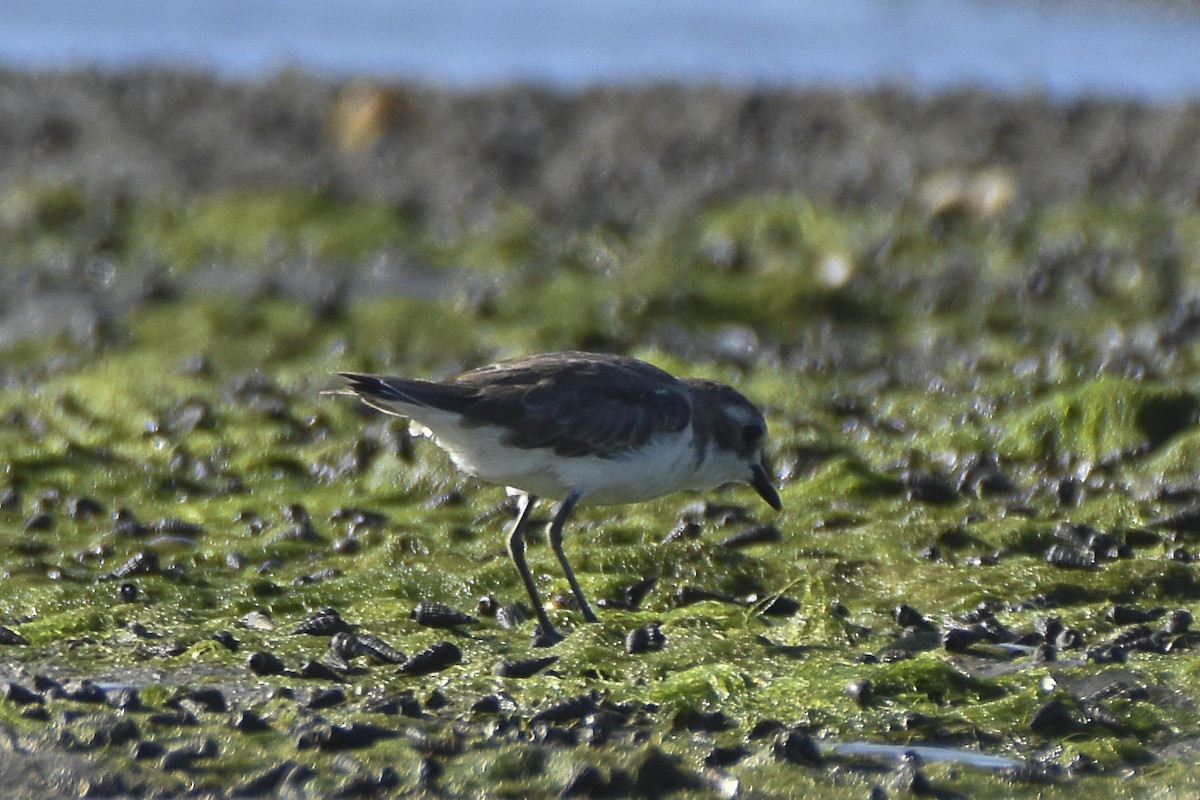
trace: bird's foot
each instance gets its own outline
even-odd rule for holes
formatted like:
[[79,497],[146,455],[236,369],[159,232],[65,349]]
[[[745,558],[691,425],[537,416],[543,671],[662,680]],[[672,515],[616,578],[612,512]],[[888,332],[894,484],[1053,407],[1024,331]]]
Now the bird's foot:
[[565,638],[551,625],[544,625],[539,623],[535,629],[533,637],[533,647],[550,647],[560,642]]

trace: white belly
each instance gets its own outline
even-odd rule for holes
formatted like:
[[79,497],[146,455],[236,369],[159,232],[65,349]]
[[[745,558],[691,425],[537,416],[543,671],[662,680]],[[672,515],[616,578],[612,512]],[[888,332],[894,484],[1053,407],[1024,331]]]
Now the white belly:
[[483,480],[549,499],[560,499],[577,490],[583,504],[616,504],[642,501],[683,489],[709,488],[730,479],[711,480],[711,476],[696,470],[696,457],[690,430],[658,438],[643,450],[614,458],[556,456],[548,449],[519,449],[501,443],[502,431],[496,427],[463,428],[452,415],[439,414],[436,420],[429,414],[419,423],[430,428],[434,438],[461,470]]

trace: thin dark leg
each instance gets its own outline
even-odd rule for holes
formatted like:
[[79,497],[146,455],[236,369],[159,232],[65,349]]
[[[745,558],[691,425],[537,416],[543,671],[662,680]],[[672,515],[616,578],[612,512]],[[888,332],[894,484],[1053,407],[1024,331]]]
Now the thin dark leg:
[[581,496],[579,492],[572,490],[562,502],[551,524],[548,537],[550,544],[562,567],[585,620],[592,623],[599,622],[598,618],[592,610],[564,553],[562,540],[563,528],[567,519],[575,507]]
[[541,642],[548,645],[562,640],[562,636],[554,627],[544,609],[525,559],[525,547],[523,527],[537,498],[530,495],[520,494],[518,498],[518,515],[510,531],[507,544],[509,552],[518,570],[539,621],[540,637]]

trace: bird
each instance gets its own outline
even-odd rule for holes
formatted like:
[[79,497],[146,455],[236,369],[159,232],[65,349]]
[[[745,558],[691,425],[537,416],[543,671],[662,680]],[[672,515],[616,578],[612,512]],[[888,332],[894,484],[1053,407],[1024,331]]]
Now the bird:
[[713,380],[677,377],[649,363],[624,355],[572,351],[537,354],[482,366],[446,380],[435,381],[352,372],[339,373],[349,384],[341,393],[355,395],[372,408],[407,419],[417,432],[432,438],[463,473],[506,488],[517,497],[517,515],[507,535],[507,547],[538,618],[535,643],[546,647],[563,639],[547,615],[526,561],[524,531],[537,499],[550,497],[559,503],[549,527],[548,539],[586,622],[599,622],[580,586],[563,548],[563,528],[578,504],[605,505],[635,503],[683,490],[709,490],[728,483],[748,483],[771,508],[782,511],[782,502],[761,457],[768,430],[762,411],[734,388]]

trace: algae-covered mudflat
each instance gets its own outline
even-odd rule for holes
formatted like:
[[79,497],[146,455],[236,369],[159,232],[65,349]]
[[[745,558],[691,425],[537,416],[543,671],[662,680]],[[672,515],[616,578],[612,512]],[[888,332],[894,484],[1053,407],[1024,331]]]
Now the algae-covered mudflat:
[[[1200,791],[1200,635],[1193,631],[1200,545],[1200,107],[986,96],[652,88],[557,94],[534,88],[458,94],[414,86],[337,85],[294,74],[247,86],[180,72],[0,74],[0,566],[0,791],[6,796],[538,796],[833,797],[1190,796]],[[785,508],[777,516],[744,487],[576,513],[566,547],[602,624],[583,625],[548,545],[533,535],[529,560],[567,640],[539,649],[502,533],[514,514],[501,489],[461,478],[437,447],[332,390],[345,369],[439,377],[501,358],[570,347],[630,353],[676,372],[730,382],[765,408],[769,459]]]

